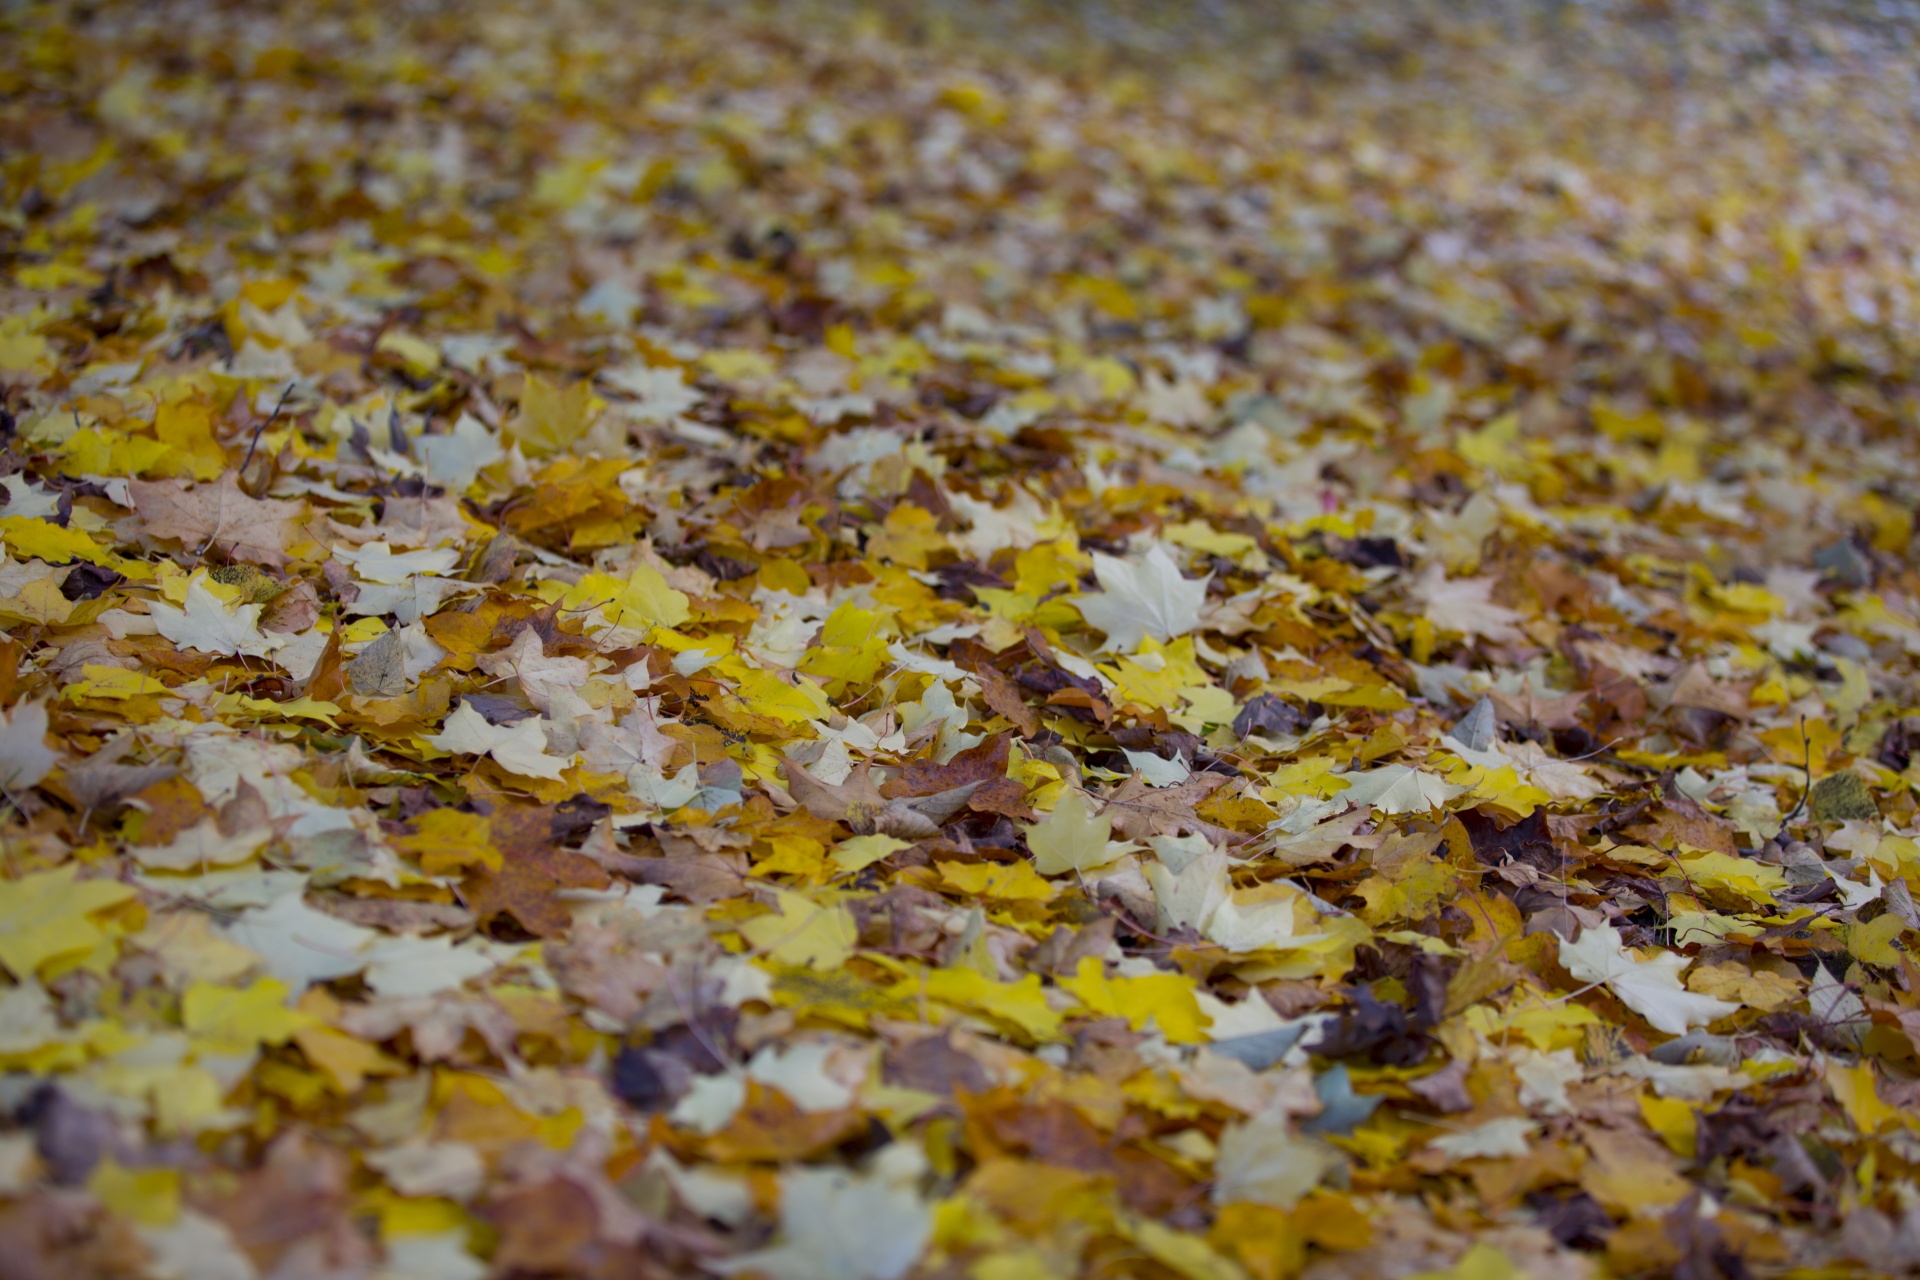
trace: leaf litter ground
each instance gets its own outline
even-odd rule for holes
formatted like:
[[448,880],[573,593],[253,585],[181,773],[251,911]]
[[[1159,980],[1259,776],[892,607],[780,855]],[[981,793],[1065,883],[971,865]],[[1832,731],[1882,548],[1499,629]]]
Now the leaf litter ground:
[[12,1278],[963,1277],[1882,1276],[1920,1264],[1920,1047],[1916,437],[1912,32],[1809,7],[1788,22],[1720,4],[879,9],[584,5],[257,7],[168,3],[10,7],[0,19],[0,473],[0,785],[7,801],[0,900],[0,1272]]

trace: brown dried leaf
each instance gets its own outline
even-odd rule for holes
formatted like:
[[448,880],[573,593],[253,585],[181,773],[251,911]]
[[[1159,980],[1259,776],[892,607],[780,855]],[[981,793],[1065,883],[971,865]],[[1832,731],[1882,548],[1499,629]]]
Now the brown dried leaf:
[[230,471],[213,484],[192,485],[178,480],[132,481],[128,487],[139,519],[134,531],[150,537],[181,541],[189,551],[200,552],[210,547],[235,560],[281,569],[290,562],[289,548],[306,536],[301,525],[307,516],[305,502],[248,497],[240,488]]

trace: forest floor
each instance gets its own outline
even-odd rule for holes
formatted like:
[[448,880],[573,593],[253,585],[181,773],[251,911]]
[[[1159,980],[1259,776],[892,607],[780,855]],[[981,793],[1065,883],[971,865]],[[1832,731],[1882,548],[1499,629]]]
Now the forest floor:
[[743,1275],[785,1280],[1884,1276],[1920,1268],[1920,577],[1913,528],[1920,495],[1920,60],[1903,10],[1723,3],[1198,5],[243,4],[161,0],[0,9],[0,1280],[452,1280]]

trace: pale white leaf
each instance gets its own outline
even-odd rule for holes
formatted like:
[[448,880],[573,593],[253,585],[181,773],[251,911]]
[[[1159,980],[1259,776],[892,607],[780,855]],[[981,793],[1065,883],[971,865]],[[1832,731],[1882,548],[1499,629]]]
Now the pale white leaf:
[[473,592],[480,589],[474,584],[454,579],[420,575],[397,584],[365,584],[360,587],[359,595],[348,607],[348,612],[357,616],[385,617],[391,615],[403,624],[414,624],[438,611],[446,600],[454,595]]
[[1189,427],[1202,425],[1212,417],[1213,409],[1201,384],[1188,378],[1168,379],[1150,370],[1146,377],[1142,393],[1142,405],[1150,419],[1175,426]]
[[626,772],[630,793],[643,804],[664,812],[670,812],[691,802],[701,789],[697,765],[691,761],[670,777],[657,768],[646,765],[635,765]]
[[453,1141],[435,1142],[418,1137],[395,1147],[364,1153],[364,1162],[380,1174],[394,1190],[405,1196],[443,1196],[463,1201],[476,1193],[485,1181],[486,1167],[477,1150],[468,1144]]
[[251,828],[232,835],[224,835],[212,819],[205,819],[194,826],[178,833],[166,846],[138,846],[129,848],[127,852],[144,867],[158,870],[185,871],[214,866],[228,866],[247,861],[272,838],[272,830],[266,827]]
[[1455,1161],[1479,1158],[1524,1157],[1530,1152],[1529,1137],[1536,1128],[1536,1123],[1524,1117],[1509,1117],[1493,1119],[1470,1129],[1434,1139],[1427,1146]]
[[40,1178],[36,1139],[32,1132],[0,1135],[0,1194],[12,1199],[24,1196]]
[[578,657],[551,657],[545,654],[542,640],[534,628],[528,627],[520,633],[506,650],[483,656],[478,663],[481,670],[496,677],[514,676],[532,704],[544,713],[551,713],[553,691],[558,688],[574,689],[584,684],[590,676],[589,663]]
[[1350,802],[1357,807],[1369,807],[1387,814],[1429,811],[1464,793],[1468,788],[1447,783],[1435,776],[1406,765],[1389,765],[1378,769],[1345,775],[1350,785],[1336,797]]
[[1523,619],[1517,612],[1492,602],[1491,592],[1498,582],[1492,578],[1447,578],[1445,568],[1436,560],[1414,585],[1414,592],[1424,605],[1427,619],[1439,630],[1506,643],[1522,640],[1525,636],[1516,626]]
[[443,574],[458,565],[462,553],[456,548],[423,549],[394,554],[387,542],[371,541],[357,548],[344,545],[334,546],[332,557],[352,567],[359,578],[366,582],[390,586],[405,584],[416,577]]
[[1122,749],[1130,767],[1151,787],[1159,788],[1177,785],[1187,780],[1191,775],[1191,769],[1180,757],[1166,758],[1151,752],[1138,752],[1128,749]]
[[1570,1048],[1546,1053],[1527,1047],[1510,1052],[1515,1078],[1520,1085],[1519,1100],[1523,1105],[1548,1115],[1568,1114],[1573,1108],[1567,1093],[1568,1086],[1584,1079],[1585,1069]]
[[463,1226],[453,1230],[429,1233],[389,1235],[384,1242],[387,1258],[386,1266],[374,1273],[378,1280],[483,1280],[492,1269],[469,1251],[466,1244],[468,1229]]
[[59,494],[34,485],[26,475],[17,474],[0,478],[0,487],[6,491],[7,500],[0,508],[8,518],[45,519],[57,516],[59,507]]
[[779,1244],[706,1264],[722,1274],[758,1273],[774,1280],[898,1280],[911,1269],[925,1248],[933,1220],[927,1206],[911,1188],[876,1177],[858,1177],[841,1170],[798,1167],[787,1172],[782,1179]]
[[1219,1141],[1215,1167],[1214,1203],[1221,1205],[1238,1202],[1257,1202],[1290,1209],[1342,1163],[1338,1153],[1321,1142],[1295,1134],[1284,1111],[1275,1109],[1226,1127]]
[[1650,959],[1640,959],[1622,945],[1618,930],[1611,926],[1584,928],[1578,942],[1560,941],[1559,961],[1575,979],[1584,983],[1603,983],[1625,1004],[1658,1030],[1680,1036],[1692,1027],[1703,1026],[1736,1011],[1740,1005],[1684,990],[1679,976],[1691,962],[1687,957],[1663,950]]
[[179,647],[226,655],[267,657],[285,641],[262,633],[257,625],[263,607],[255,602],[230,607],[210,591],[202,580],[196,579],[188,583],[183,609],[161,600],[151,601],[149,607],[157,632]]
[[164,1226],[138,1225],[135,1230],[151,1259],[143,1273],[155,1280],[255,1280],[259,1273],[246,1253],[241,1250],[226,1225],[219,1220],[185,1208],[174,1221]]
[[0,709],[0,787],[10,791],[28,788],[40,783],[50,772],[59,757],[44,743],[50,721],[43,701],[18,705],[10,715]]
[[1661,1097],[1673,1097],[1696,1102],[1708,1102],[1718,1093],[1740,1088],[1750,1082],[1743,1073],[1709,1063],[1666,1064],[1636,1055],[1609,1068],[1609,1072],[1649,1082]]
[[483,424],[469,414],[463,412],[449,433],[441,435],[423,435],[413,440],[413,448],[420,458],[427,480],[457,493],[463,492],[474,483],[480,471],[504,459],[505,453],[496,436]]
[[1809,984],[1807,995],[1810,1012],[1815,1022],[1830,1031],[1858,1044],[1870,1026],[1864,1002],[1848,985],[1833,975],[1824,965],[1819,965]]
[[448,717],[440,734],[426,736],[424,740],[435,748],[454,754],[488,755],[509,771],[528,777],[559,779],[572,761],[548,754],[544,722],[537,718],[527,718],[510,725],[493,725],[464,700]]
[[706,1136],[724,1129],[746,1100],[746,1079],[735,1070],[709,1075],[695,1075],[689,1091],[680,1098],[668,1115],[670,1122]]
[[1186,579],[1165,547],[1156,543],[1137,564],[1097,553],[1093,555],[1095,574],[1103,592],[1071,600],[1089,624],[1106,633],[1105,649],[1134,652],[1146,637],[1163,643],[1198,628],[1211,575],[1200,579]]
[[1840,876],[1829,863],[1826,870],[1846,908],[1851,911],[1855,911],[1882,897],[1885,887],[1873,866],[1868,866],[1869,882],[1866,886]]
[[750,1079],[779,1090],[803,1112],[835,1111],[850,1106],[855,1096],[853,1088],[830,1073],[829,1068],[836,1051],[833,1045],[814,1042],[781,1047],[769,1044],[761,1047],[747,1065],[746,1074]]
[[1226,855],[1210,846],[1207,851],[1187,863],[1177,872],[1161,862],[1149,863],[1141,869],[1157,898],[1156,927],[1164,932],[1178,927],[1202,931],[1231,894]]
[[738,1226],[756,1212],[751,1191],[745,1177],[699,1165],[683,1166],[673,1159],[664,1146],[654,1146],[642,1167],[664,1176],[681,1202],[700,1218],[711,1219],[729,1226]]
[[230,940],[263,956],[267,972],[298,992],[311,984],[360,972],[369,962],[365,951],[383,935],[307,907],[298,888],[263,907],[246,910],[224,930]]
[[1304,946],[1323,940],[1327,935],[1323,933],[1295,934],[1295,907],[1291,900],[1283,899],[1244,905],[1230,897],[1214,913],[1205,930],[1208,939],[1236,954],[1260,950]]
[[394,997],[424,996],[450,990],[497,967],[497,962],[472,944],[457,946],[446,936],[426,938],[402,937],[383,938],[366,951],[366,982],[378,995]]
[[683,369],[670,366],[650,366],[643,363],[634,363],[603,371],[599,379],[616,391],[635,398],[638,402],[629,412],[640,421],[660,426],[672,423],[704,400],[704,393],[687,386]]

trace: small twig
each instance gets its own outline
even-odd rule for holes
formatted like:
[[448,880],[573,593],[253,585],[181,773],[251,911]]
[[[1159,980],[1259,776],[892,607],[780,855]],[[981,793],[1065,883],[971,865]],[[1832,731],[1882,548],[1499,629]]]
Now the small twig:
[[[673,973],[669,970],[665,979],[665,986],[689,1032],[700,1046],[706,1050],[712,1059],[724,1069],[731,1069],[733,1065],[730,1054],[724,1052],[707,1035],[699,1023],[702,1010],[690,1008],[674,980]],[[697,996],[697,991],[689,994]]]
[[295,383],[290,381],[287,385],[270,415],[255,428],[246,453],[239,470],[243,475],[251,462],[260,439],[264,432],[278,417],[295,387]]
[[1805,726],[1805,718],[1803,714],[1799,721],[1803,742],[1803,791],[1795,806],[1780,822],[1783,833],[1788,824],[1792,822],[1807,804],[1810,795],[1811,785],[1810,756],[1810,737]]

